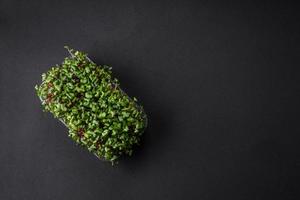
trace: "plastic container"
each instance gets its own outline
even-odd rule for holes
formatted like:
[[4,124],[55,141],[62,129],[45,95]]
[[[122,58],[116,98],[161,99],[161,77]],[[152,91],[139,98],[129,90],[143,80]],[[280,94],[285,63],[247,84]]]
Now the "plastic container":
[[[118,86],[117,86],[119,90],[131,100],[134,102],[135,102],[136,107],[138,107],[143,110],[142,111],[144,114],[145,126],[143,130],[142,129],[141,133],[142,135],[145,131],[148,125],[148,119],[144,109],[142,106],[137,105],[135,101],[133,101],[131,97]],[[99,159],[103,161],[109,161],[104,158],[100,157],[96,154],[94,153],[95,156]],[[69,128],[66,123],[65,123],[63,119],[59,118],[57,119],[62,123],[68,128]],[[67,49],[69,53],[72,58],[75,57],[73,53],[67,48]],[[86,56],[87,60],[90,62],[95,64],[90,58]],[[39,97],[42,104],[46,103],[45,102],[45,100],[44,100],[40,97]]]

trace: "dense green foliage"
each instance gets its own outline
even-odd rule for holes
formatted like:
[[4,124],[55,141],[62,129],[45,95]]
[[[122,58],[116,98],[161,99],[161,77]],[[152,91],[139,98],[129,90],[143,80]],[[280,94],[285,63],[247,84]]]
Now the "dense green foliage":
[[42,83],[35,87],[38,95],[42,102],[43,107],[45,111],[50,111],[54,116],[62,121],[69,129],[69,136],[77,143],[86,148],[100,158],[114,162],[117,159],[124,154],[131,155],[134,145],[139,144],[141,136],[147,124],[147,119],[142,106],[138,105],[136,98],[131,99],[119,86],[119,81],[112,76],[111,68],[104,65],[99,66],[89,60],[85,53],[66,48],[70,51],[71,57],[66,57],[61,65],[57,65],[53,67],[46,73],[42,74]]

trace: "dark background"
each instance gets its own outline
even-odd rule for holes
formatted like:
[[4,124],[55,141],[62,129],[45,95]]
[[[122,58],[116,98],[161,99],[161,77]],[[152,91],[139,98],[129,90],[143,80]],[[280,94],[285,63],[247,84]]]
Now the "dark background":
[[[299,69],[300,22],[298,5],[287,3],[267,3],[260,1],[215,2],[209,1],[99,1],[24,1],[0,0],[0,192],[0,200],[71,199],[75,200],[114,199],[235,199],[239,200],[268,199],[299,199],[299,170],[300,166],[299,143],[299,106],[300,94]],[[122,159],[117,167],[98,160],[95,156],[76,146],[67,135],[67,129],[49,114],[43,114],[33,86],[41,81],[41,73],[47,71],[51,65],[62,62],[67,53],[62,47],[66,44],[74,48],[88,52],[91,58],[99,64],[107,64],[113,67],[114,74],[119,78],[124,89],[131,95],[137,97],[144,106],[149,116],[149,126],[144,136],[142,146],[136,150],[134,156]]]

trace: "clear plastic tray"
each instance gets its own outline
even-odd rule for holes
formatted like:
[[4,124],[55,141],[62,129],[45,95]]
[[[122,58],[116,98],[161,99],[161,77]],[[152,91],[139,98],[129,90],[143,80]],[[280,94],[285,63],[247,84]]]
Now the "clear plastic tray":
[[[141,132],[142,135],[145,131],[148,125],[148,119],[144,109],[142,106],[137,105],[137,103],[135,103],[137,108],[138,106],[141,110],[142,108],[143,113],[145,114],[144,118],[145,122],[145,126],[143,130]],[[118,86],[117,86],[119,90],[131,100],[134,102],[131,97]],[[59,118],[57,119],[62,123],[68,128],[67,124],[65,123],[63,119]],[[105,159],[100,157],[96,154],[94,153],[95,156],[99,159],[103,161],[109,161]],[[73,58],[75,57],[73,53],[67,48],[68,51],[71,57]],[[90,58],[86,56],[87,60],[90,62],[95,64]],[[42,104],[46,103],[45,102],[45,100],[44,100],[40,97],[39,97]]]

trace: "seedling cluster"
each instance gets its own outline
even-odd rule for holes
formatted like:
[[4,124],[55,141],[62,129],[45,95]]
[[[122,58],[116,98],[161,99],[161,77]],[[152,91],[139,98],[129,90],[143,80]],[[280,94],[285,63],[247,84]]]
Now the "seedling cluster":
[[62,64],[54,66],[47,72],[42,75],[42,83],[35,87],[38,96],[41,100],[44,111],[48,111],[52,113],[54,117],[59,119],[69,128],[69,136],[78,144],[86,148],[98,157],[112,162],[113,164],[122,154],[131,155],[133,151],[133,147],[140,143],[140,138],[147,125],[147,118],[142,106],[139,105],[136,98],[131,98],[120,88],[120,84],[118,80],[112,76],[111,68],[105,65],[97,65],[89,59],[85,53],[67,48],[71,55],[65,58]]

